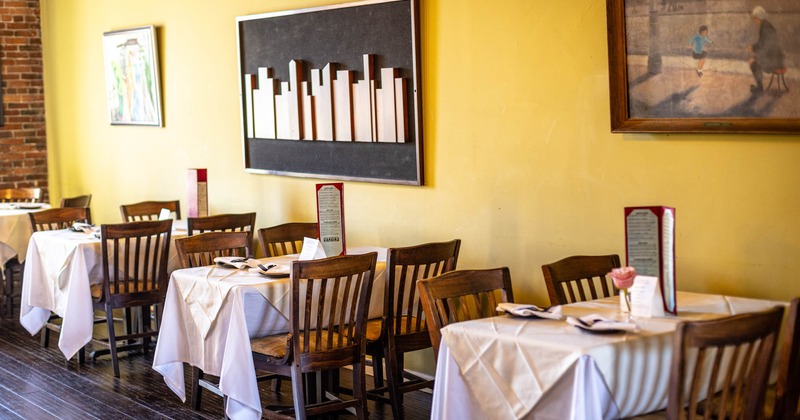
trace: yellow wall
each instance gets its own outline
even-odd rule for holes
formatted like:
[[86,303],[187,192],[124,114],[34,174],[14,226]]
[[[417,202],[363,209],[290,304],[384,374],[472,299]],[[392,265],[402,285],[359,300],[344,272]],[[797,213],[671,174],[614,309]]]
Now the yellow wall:
[[[517,301],[548,303],[540,265],[574,254],[618,253],[624,257],[623,206],[666,205],[677,207],[677,272],[679,289],[781,299],[800,294],[800,181],[800,138],[796,136],[733,135],[619,135],[610,133],[605,8],[604,0],[545,1],[541,0],[422,0],[421,16],[426,187],[409,187],[350,182],[346,184],[347,243],[401,246],[436,240],[463,239],[460,268],[510,266]],[[325,0],[114,0],[41,0],[48,141],[53,198],[91,192],[96,222],[118,222],[118,205],[146,199],[185,199],[185,169],[205,166],[209,171],[210,208],[213,213],[256,211],[258,227],[296,220],[314,220],[314,180],[244,173],[240,135],[235,16],[337,3]],[[101,41],[105,31],[152,24],[158,26],[165,128],[112,126],[107,122]]]

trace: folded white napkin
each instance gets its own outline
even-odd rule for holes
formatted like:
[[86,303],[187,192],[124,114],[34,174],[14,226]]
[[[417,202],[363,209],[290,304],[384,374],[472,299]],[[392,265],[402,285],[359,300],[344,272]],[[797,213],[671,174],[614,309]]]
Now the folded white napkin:
[[228,256],[224,257],[218,257],[213,260],[219,265],[231,268],[244,269],[257,268],[260,263],[259,260],[251,258],[245,258],[234,256]]
[[259,274],[270,277],[285,277],[290,275],[291,268],[289,265],[279,264],[259,264],[257,267],[248,269],[250,272]]
[[548,308],[541,308],[535,305],[529,304],[520,304],[504,302],[498,304],[496,310],[500,312],[505,312],[515,316],[526,317],[533,317],[549,319],[555,319],[557,320],[562,318],[561,307],[559,306],[555,306]]
[[89,234],[94,233],[95,229],[94,225],[80,222],[74,222],[72,226],[71,225],[71,230],[75,231],[76,232],[81,232]]
[[619,321],[603,317],[602,315],[596,314],[592,314],[577,318],[569,316],[565,319],[567,323],[583,330],[597,332],[607,332],[636,331],[640,329],[639,325],[633,322]]

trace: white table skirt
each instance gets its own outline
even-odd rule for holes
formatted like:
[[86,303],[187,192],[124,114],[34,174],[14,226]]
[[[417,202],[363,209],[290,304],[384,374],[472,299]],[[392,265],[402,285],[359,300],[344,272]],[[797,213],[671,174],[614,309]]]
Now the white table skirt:
[[[33,210],[6,208],[10,206],[6,206],[0,209],[0,271],[4,268],[7,261],[16,255],[20,262],[25,261],[28,244],[32,231],[30,220],[28,213],[41,210]],[[43,204],[42,209],[50,208],[49,204]]]
[[[94,314],[92,307],[91,285],[102,283],[102,249],[100,240],[89,234],[65,229],[35,232],[30,239],[24,271],[20,312],[20,322],[31,335],[36,334],[47,322],[52,312],[63,318],[59,338],[59,348],[68,360],[72,358],[78,350],[90,342],[92,337]],[[168,267],[169,272],[178,267],[178,260],[172,243]],[[173,230],[172,239],[186,236],[186,231]]]
[[[505,316],[453,324],[445,328],[437,362],[436,384],[432,406],[432,419],[504,419],[517,418],[588,419],[629,417],[666,408],[673,330],[680,320],[708,319],[771,308],[780,302],[678,292],[679,317],[635,319],[642,327],[642,332],[610,335],[593,335],[581,332],[563,321],[514,319]],[[582,316],[593,313],[620,317],[617,300],[606,299],[563,306],[563,315]]]
[[[227,397],[226,414],[233,419],[259,419],[262,412],[249,338],[289,332],[288,316],[290,295],[288,278],[271,279],[249,272],[215,268],[209,275],[210,266],[173,271],[167,293],[159,336],[154,357],[153,368],[164,376],[165,383],[184,402],[186,397],[183,363],[198,367],[206,373],[220,378],[219,388]],[[378,260],[369,311],[370,318],[382,317],[385,280],[386,249],[373,247],[348,248],[348,254],[354,254],[379,251]],[[265,263],[290,264],[298,255],[262,259]]]

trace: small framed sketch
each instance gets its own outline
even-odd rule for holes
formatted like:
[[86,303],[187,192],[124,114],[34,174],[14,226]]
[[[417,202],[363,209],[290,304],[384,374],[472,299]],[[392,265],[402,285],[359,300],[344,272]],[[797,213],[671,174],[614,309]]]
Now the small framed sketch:
[[162,126],[162,117],[160,91],[158,56],[156,46],[156,32],[154,26],[146,26],[103,33],[103,41],[104,61],[106,77],[106,89],[109,120],[112,125],[137,125]]

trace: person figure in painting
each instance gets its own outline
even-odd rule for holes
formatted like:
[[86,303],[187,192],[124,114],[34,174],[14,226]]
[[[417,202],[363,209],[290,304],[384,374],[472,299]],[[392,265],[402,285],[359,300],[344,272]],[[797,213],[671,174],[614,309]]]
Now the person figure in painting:
[[692,56],[697,62],[696,72],[698,77],[702,77],[705,60],[707,54],[705,50],[706,45],[714,44],[708,37],[708,28],[705,24],[699,27],[698,34],[695,34],[689,41],[689,46],[692,50]]
[[756,6],[752,12],[752,18],[759,28],[758,41],[747,49],[754,56],[749,59],[749,64],[752,72],[755,79],[756,85],[751,85],[751,92],[757,93],[763,91],[763,72],[771,73],[778,69],[784,68],[784,54],[779,43],[776,30],[768,19],[768,15],[764,8],[760,6]]

